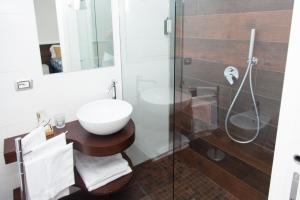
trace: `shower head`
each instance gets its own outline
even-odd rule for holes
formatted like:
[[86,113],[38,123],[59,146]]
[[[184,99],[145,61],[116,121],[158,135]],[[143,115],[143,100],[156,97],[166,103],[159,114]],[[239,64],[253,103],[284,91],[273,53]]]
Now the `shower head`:
[[256,29],[251,29],[250,41],[249,50],[248,60],[251,61],[253,58],[254,45],[255,41]]

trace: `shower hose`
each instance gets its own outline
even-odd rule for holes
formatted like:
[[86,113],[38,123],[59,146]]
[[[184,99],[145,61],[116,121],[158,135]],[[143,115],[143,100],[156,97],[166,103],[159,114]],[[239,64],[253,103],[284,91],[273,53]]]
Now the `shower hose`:
[[[248,66],[242,81],[240,86],[230,106],[226,116],[225,123],[225,129],[227,134],[230,139],[238,143],[243,144],[251,143],[252,142],[258,137],[260,128],[260,120],[255,98],[253,89],[252,76],[252,72],[253,66],[255,62],[253,62],[254,57],[253,59],[248,62]],[[243,141],[235,138],[231,135],[228,128],[228,124],[229,116],[232,111],[233,107],[235,104],[239,95],[240,95],[243,85],[244,85],[248,75],[249,73],[249,82],[251,97],[253,102],[256,119],[257,127],[255,135],[251,139]]]

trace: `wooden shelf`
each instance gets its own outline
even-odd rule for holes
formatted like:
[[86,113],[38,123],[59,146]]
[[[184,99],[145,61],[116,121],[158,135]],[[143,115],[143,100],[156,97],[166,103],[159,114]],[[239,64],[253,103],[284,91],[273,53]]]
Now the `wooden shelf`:
[[230,155],[244,162],[253,167],[270,176],[271,174],[273,158],[273,154],[271,151],[265,150],[265,149],[254,144],[239,144],[234,142],[229,139],[224,131],[220,129],[219,129],[215,131],[214,131],[210,134],[206,136],[201,137],[200,139],[216,147]]
[[[88,191],[76,168],[75,169],[75,185],[84,191],[96,196],[104,196],[109,195],[118,191],[119,191],[127,185],[129,184],[133,177],[133,172],[130,173],[108,184],[93,191]],[[122,154],[123,158],[127,160],[131,168],[133,168],[132,162],[131,161],[128,156],[124,153]]]
[[[79,188],[83,191],[92,195],[97,196],[106,196],[119,191],[126,187],[131,181],[133,177],[133,172],[130,173],[109,183],[106,185],[95,190],[89,192],[86,187],[83,181],[76,168],[75,167],[74,173],[75,171],[75,184],[74,186]],[[16,200],[21,200],[20,192],[20,188],[16,188],[13,192],[13,199]],[[133,165],[129,157],[124,153],[122,153],[123,158],[127,160],[129,164],[129,165],[133,170]]]
[[[100,157],[113,155],[121,153],[128,162],[131,168],[134,168],[130,159],[126,154],[122,152],[130,146],[131,146],[135,139],[135,125],[131,119],[126,126],[121,130],[115,134],[104,136],[95,135],[90,133],[83,129],[78,121],[74,121],[66,124],[66,127],[62,129],[58,129],[54,128],[54,136],[58,135],[66,131],[69,131],[66,135],[67,144],[73,142],[73,148],[87,155]],[[93,195],[102,196],[109,195],[119,191],[123,188],[128,184],[129,184],[133,177],[133,172],[130,173],[108,184],[93,191],[89,192],[75,167],[74,174],[75,172],[75,186],[79,187],[80,189]],[[4,142],[4,158],[6,164],[12,163],[17,161],[16,157],[15,146],[15,138],[20,137],[24,137],[26,134],[21,135],[5,139]],[[18,200],[21,199],[20,194],[20,188],[18,188],[13,191],[14,196],[14,200]]]
[[[54,128],[54,135],[58,135],[66,131],[69,131],[66,135],[67,142],[69,143],[73,142],[73,148],[85,154],[92,156],[97,156],[99,157],[104,156],[108,156],[116,154],[122,152],[130,146],[131,146],[135,139],[135,125],[131,119],[126,126],[121,130],[117,133],[111,135],[103,136],[95,135],[90,133],[83,129],[78,121],[74,121],[66,124],[66,127],[62,129],[58,129]],[[15,142],[15,138],[20,137],[24,137],[26,134],[21,135],[5,139],[4,142],[4,159],[6,164],[16,162]]]

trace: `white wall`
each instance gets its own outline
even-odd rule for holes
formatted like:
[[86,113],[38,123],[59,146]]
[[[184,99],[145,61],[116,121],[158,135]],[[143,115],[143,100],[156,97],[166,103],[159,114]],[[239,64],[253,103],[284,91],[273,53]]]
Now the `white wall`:
[[40,44],[44,44],[59,43],[59,39],[58,28],[56,10],[55,0],[34,0],[35,9],[37,24],[38,30],[39,42]]
[[[121,97],[121,78],[120,59],[116,59],[116,67],[111,67],[77,72],[43,76],[42,71],[39,54],[38,39],[34,11],[33,0],[0,0],[0,58],[1,62],[0,69],[0,166],[0,200],[8,200],[12,199],[12,189],[18,186],[17,171],[15,164],[5,165],[3,158],[3,139],[9,137],[30,131],[36,126],[35,112],[42,109],[47,111],[50,116],[59,112],[65,113],[68,121],[76,119],[75,112],[82,105],[93,100],[103,98],[107,98],[106,90],[112,79],[118,80],[118,96]],[[20,92],[16,92],[14,88],[14,80],[27,77],[33,78],[34,88],[31,90]],[[116,28],[115,45],[117,45],[116,58],[120,58],[119,53],[118,28],[118,17],[116,11],[114,14],[114,28]],[[113,0],[115,8],[117,0]]]
[[[278,200],[289,199],[291,188],[293,173],[297,171],[300,175],[300,164],[295,162],[293,158],[295,154],[300,155],[300,139],[299,124],[300,102],[300,85],[299,81],[300,71],[299,64],[300,42],[300,2],[296,0],[294,3],[294,7],[291,32],[290,39],[285,77],[281,105],[280,116],[277,135],[273,166],[270,191],[269,200]],[[298,189],[297,200],[300,200],[300,183]]]

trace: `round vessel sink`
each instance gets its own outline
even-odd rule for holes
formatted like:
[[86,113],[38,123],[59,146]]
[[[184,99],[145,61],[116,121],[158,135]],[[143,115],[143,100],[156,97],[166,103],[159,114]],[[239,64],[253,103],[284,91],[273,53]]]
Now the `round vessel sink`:
[[115,133],[122,129],[129,121],[133,110],[132,106],[128,102],[120,100],[110,99],[105,99],[103,100],[98,100],[87,104],[83,106],[79,109],[77,113],[77,117],[82,127],[91,133],[98,135],[107,135]]

